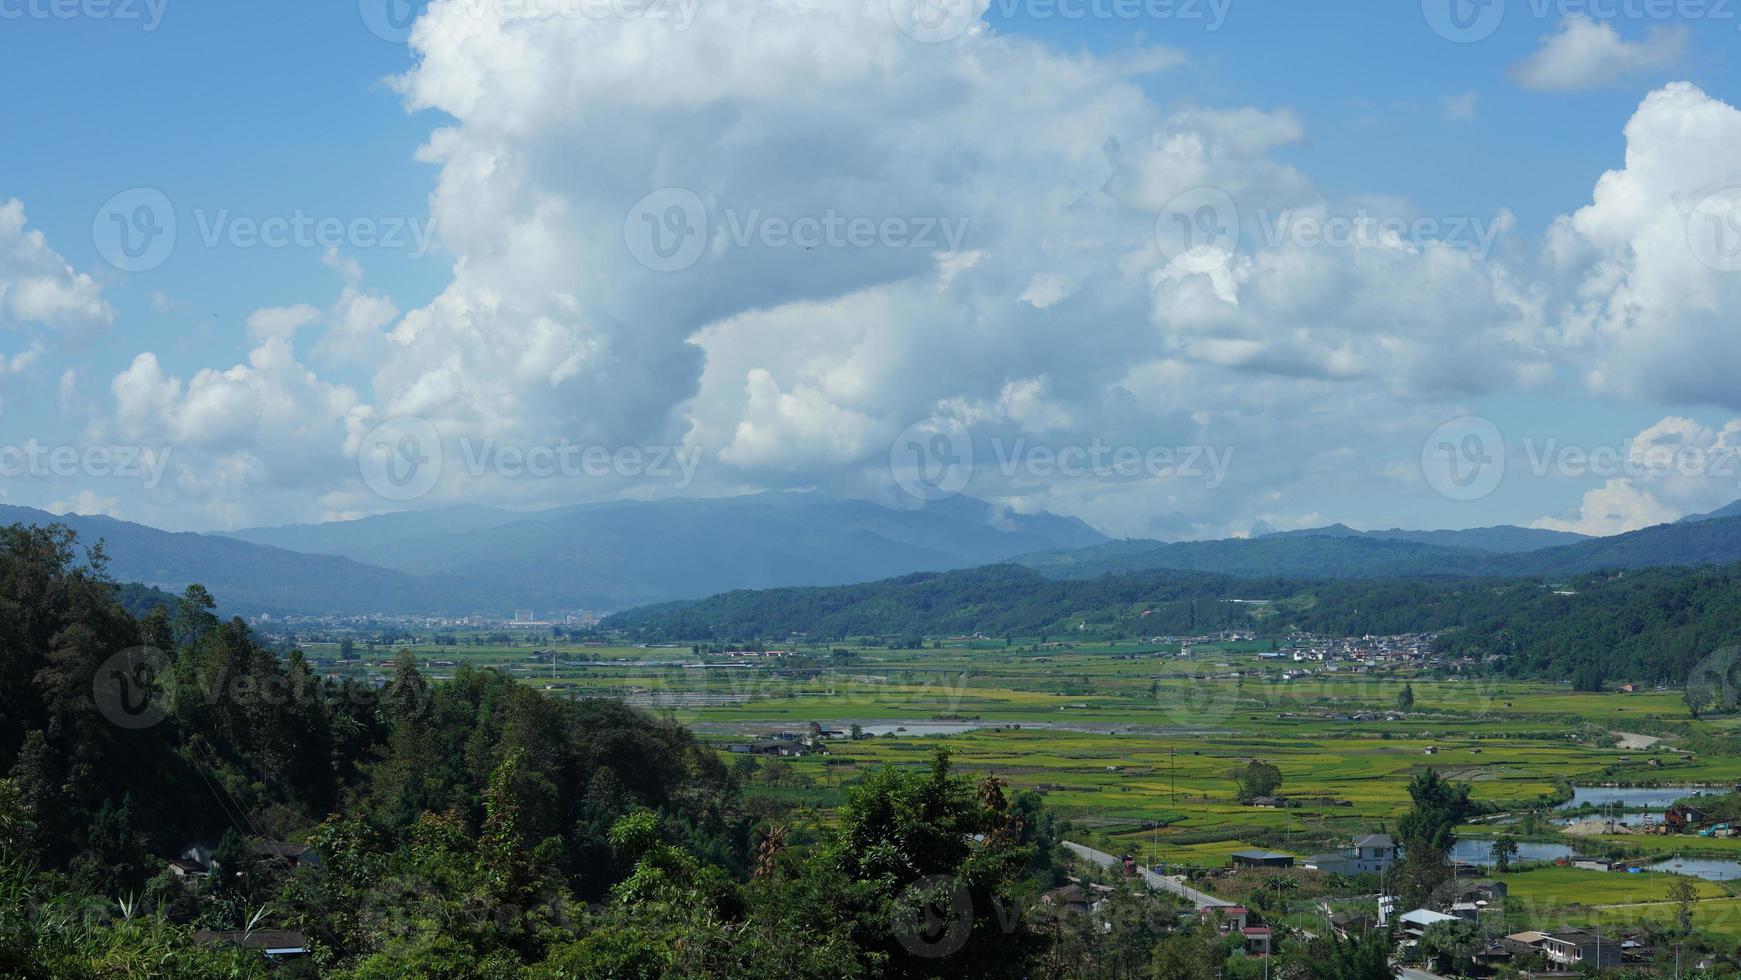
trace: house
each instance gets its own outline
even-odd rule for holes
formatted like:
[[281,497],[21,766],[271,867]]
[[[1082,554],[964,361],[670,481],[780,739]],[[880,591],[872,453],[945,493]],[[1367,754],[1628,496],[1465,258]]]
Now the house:
[[1243,906],[1204,906],[1199,909],[1199,917],[1204,921],[1218,924],[1219,931],[1226,933],[1244,930],[1248,924],[1249,911]]
[[1405,913],[1399,917],[1400,928],[1405,935],[1418,940],[1430,926],[1440,923],[1460,921],[1457,916],[1445,914],[1424,908]]
[[1598,933],[1582,929],[1567,929],[1554,932],[1532,931],[1505,936],[1504,944],[1516,951],[1540,951],[1555,966],[1581,968],[1591,966],[1598,968],[1620,967],[1623,955],[1621,942],[1614,938],[1602,939]]
[[1317,855],[1307,858],[1304,863],[1307,868],[1335,874],[1352,875],[1365,873],[1384,874],[1399,860],[1400,855],[1393,838],[1387,834],[1364,835],[1355,840],[1352,846],[1344,851]]
[[1508,887],[1504,882],[1482,879],[1461,884],[1461,889],[1457,896],[1458,901],[1478,903],[1490,903],[1504,899],[1508,894]]
[[306,938],[302,932],[283,930],[260,930],[217,932],[203,929],[195,932],[194,937],[196,943],[211,945],[226,944],[258,950],[270,959],[288,959],[306,955],[309,951]]
[[1292,802],[1285,796],[1259,796],[1247,801],[1246,805],[1253,807],[1277,809],[1288,808],[1293,806]]
[[1327,874],[1350,875],[1356,873],[1353,869],[1353,862],[1346,854],[1337,852],[1314,855],[1304,858],[1303,866],[1309,869],[1321,871]]
[[1041,905],[1054,914],[1074,913],[1087,914],[1099,908],[1107,894],[1112,892],[1111,887],[1095,885],[1085,889],[1081,883],[1073,881],[1068,885],[1043,894],[1040,899]]
[[1393,838],[1387,834],[1374,834],[1357,838],[1354,842],[1351,855],[1357,872],[1384,873],[1399,859],[1399,852]]
[[1272,930],[1267,927],[1247,927],[1240,930],[1245,942],[1245,951],[1247,955],[1268,956],[1271,951]]
[[1352,915],[1345,913],[1335,913],[1329,919],[1332,928],[1339,937],[1345,940],[1363,937],[1379,927],[1377,919],[1367,915]]
[[209,876],[209,867],[195,860],[184,858],[178,858],[168,862],[169,869],[176,877],[204,877]]
[[1231,855],[1232,865],[1237,868],[1290,868],[1294,866],[1295,859],[1293,855],[1279,852],[1255,850],[1236,851]]
[[276,861],[289,866],[302,865],[319,866],[321,862],[318,855],[306,846],[271,840],[256,839],[249,842],[249,852],[262,859]]

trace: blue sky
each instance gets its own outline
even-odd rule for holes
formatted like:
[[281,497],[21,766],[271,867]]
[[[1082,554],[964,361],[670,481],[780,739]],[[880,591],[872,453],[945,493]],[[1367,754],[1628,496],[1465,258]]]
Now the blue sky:
[[[1500,366],[1494,379],[1427,394],[1362,346],[1383,321],[1319,327],[1274,316],[1266,325],[1359,361],[1294,384],[1269,360],[1203,353],[1191,330],[1225,344],[1264,324],[1155,320],[1149,333],[1109,335],[1100,370],[1072,379],[1046,353],[1077,335],[1066,318],[1141,318],[1140,301],[1038,315],[1011,329],[1028,351],[879,400],[864,364],[791,363],[792,340],[780,310],[865,324],[850,298],[903,273],[831,267],[819,284],[782,284],[755,264],[608,291],[587,272],[527,274],[523,257],[469,283],[455,263],[476,270],[520,247],[483,230],[490,206],[507,209],[501,226],[541,232],[535,200],[560,200],[576,214],[622,214],[661,166],[708,183],[706,161],[672,164],[672,153],[707,154],[721,124],[683,99],[652,95],[644,108],[618,78],[559,65],[603,57],[608,39],[525,23],[524,64],[479,54],[491,36],[447,46],[437,25],[415,47],[369,31],[371,3],[254,4],[161,0],[161,24],[145,0],[119,14],[91,0],[74,17],[45,16],[46,0],[0,2],[0,126],[13,137],[0,165],[0,203],[15,199],[52,252],[99,287],[108,322],[69,330],[0,314],[0,355],[41,348],[27,369],[0,376],[4,443],[115,444],[149,429],[115,393],[116,379],[150,352],[159,390],[189,396],[197,373],[245,366],[265,335],[246,326],[259,310],[317,310],[324,322],[289,327],[288,349],[326,412],[324,435],[289,452],[298,472],[287,476],[269,406],[251,431],[207,432],[164,395],[150,404],[182,422],[173,447],[190,474],[173,490],[87,474],[5,476],[6,502],[103,508],[120,516],[190,528],[343,517],[405,504],[369,494],[358,476],[357,433],[392,415],[440,416],[441,439],[497,437],[532,444],[567,438],[613,446],[701,441],[719,461],[710,480],[681,490],[624,479],[588,482],[461,480],[413,504],[477,500],[527,507],[619,495],[814,487],[874,496],[888,489],[887,440],[906,423],[938,412],[972,415],[979,452],[987,435],[1179,447],[1210,432],[1254,460],[1214,494],[1082,479],[1068,485],[977,472],[966,492],[1075,514],[1116,532],[1188,537],[1235,532],[1253,522],[1454,525],[1557,520],[1587,530],[1616,530],[1741,496],[1732,478],[1634,483],[1606,522],[1577,508],[1604,480],[1578,475],[1515,479],[1475,502],[1359,479],[1312,479],[1341,452],[1359,455],[1373,472],[1405,465],[1437,420],[1474,412],[1498,422],[1514,455],[1521,435],[1587,446],[1621,445],[1669,417],[1687,417],[1710,431],[1673,437],[1724,450],[1723,428],[1740,406],[1668,371],[1627,379],[1626,329],[1568,331],[1566,313],[1596,274],[1541,269],[1552,224],[1589,203],[1599,177],[1626,165],[1626,127],[1650,92],[1689,81],[1718,106],[1738,98],[1733,51],[1741,14],[1650,19],[1626,4],[1509,3],[1490,38],[1454,44],[1432,30],[1434,1],[1313,5],[1267,0],[1230,0],[1216,29],[1207,0],[1158,16],[1101,16],[1116,0],[1064,0],[1076,18],[1041,0],[993,0],[972,33],[939,45],[889,48],[939,77],[937,100],[964,97],[951,52],[997,44],[1000,59],[1081,59],[1147,97],[1139,112],[1113,101],[1098,110],[1126,148],[1143,138],[1127,121],[1163,119],[1191,133],[1181,113],[1250,111],[1295,134],[1248,147],[1220,121],[1214,130],[1277,201],[1324,200],[1333,211],[1368,201],[1445,221],[1515,215],[1507,275],[1547,298],[1538,321],[1501,330],[1519,349],[1475,339],[1459,348],[1463,375]],[[886,132],[905,84],[807,79],[801,59],[763,58],[788,73],[774,94],[712,73],[679,44],[640,65],[649,92],[715,86],[751,132],[788,141],[780,159],[820,185],[852,147],[835,126]],[[536,357],[549,360],[563,344],[623,357],[591,383],[567,370],[493,391],[459,385],[471,403],[412,404],[467,347],[464,338],[427,363],[384,366],[381,338],[418,310],[440,321],[443,290],[468,293],[470,324],[503,294],[524,305],[486,346],[509,350],[561,310],[581,309]],[[202,221],[293,215],[439,226],[430,255],[404,247],[204,245]],[[161,266],[128,275],[109,267],[93,238],[93,219],[112,195],[144,186],[172,200],[179,226],[175,251]],[[1268,404],[1279,417],[1313,411],[1426,419],[1389,431],[1336,422],[1294,433],[1257,403],[1218,403],[1215,394],[1245,380],[1292,387]],[[501,202],[483,203],[493,185],[454,156],[419,159],[419,150],[444,126],[464,145],[527,163]],[[1121,373],[1151,359],[1156,377],[1187,372],[1205,391],[1137,420],[1118,405],[1150,399]],[[926,157],[931,186],[885,187],[880,200],[935,203],[984,148],[964,145]],[[329,338],[346,283],[393,308],[343,344]],[[1610,35],[1627,64],[1567,49],[1528,74],[1573,20]],[[767,161],[727,145],[717,171],[724,201]],[[576,256],[591,256],[614,224],[578,219],[561,229]],[[976,100],[1022,117],[1025,101],[990,71]],[[1047,190],[1034,176],[974,175],[989,196]],[[1032,242],[1046,223],[974,206],[975,227],[1021,227]],[[896,374],[913,378],[974,349],[965,337]],[[1107,67],[1163,48],[1172,60],[1162,71],[1124,75]],[[775,22],[783,13],[731,0],[728,13]],[[491,32],[512,16],[487,0],[474,3]],[[1693,346],[1699,321],[1658,328]],[[653,344],[634,324],[675,319]],[[446,167],[454,198],[431,202]],[[1610,348],[1566,333],[1621,337]],[[286,421],[310,408],[285,395]],[[559,93],[538,104],[518,88]],[[1087,171],[1062,184],[1093,188]],[[637,387],[608,390],[627,371]]]

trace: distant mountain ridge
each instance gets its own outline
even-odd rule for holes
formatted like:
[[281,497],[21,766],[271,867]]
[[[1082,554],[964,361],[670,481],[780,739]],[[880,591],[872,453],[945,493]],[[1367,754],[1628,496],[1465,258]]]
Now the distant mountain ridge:
[[1170,543],[1110,540],[1080,521],[1045,513],[1020,515],[965,497],[903,510],[815,493],[773,493],[731,498],[691,498],[581,505],[531,513],[484,507],[443,508],[320,525],[249,529],[226,535],[174,534],[105,517],[56,516],[28,508],[0,506],[0,523],[67,524],[88,544],[104,539],[114,577],[175,591],[196,580],[210,587],[229,611],[283,613],[505,615],[514,609],[611,611],[748,589],[833,586],[1000,564],[1019,564],[1062,582],[1153,571],[1207,573],[1233,579],[1557,578],[1599,571],[1741,562],[1741,517],[1711,516],[1599,539],[1513,526],[1454,531],[1357,531],[1342,525],[1242,539]]
[[84,549],[102,542],[112,578],[178,593],[193,581],[207,585],[220,602],[221,611],[239,613],[403,613],[446,610],[477,611],[501,609],[505,597],[491,589],[448,577],[422,578],[333,556],[308,554],[210,535],[168,532],[104,516],[58,515],[30,508],[0,505],[0,524],[64,525],[76,532]]
[[[417,576],[446,575],[488,584],[509,595],[565,595],[563,606],[609,610],[674,599],[700,597],[734,589],[847,584],[924,571],[942,571],[996,563],[1041,549],[1073,549],[1104,542],[1106,537],[1079,520],[1048,514],[1014,514],[975,499],[959,497],[905,510],[814,493],[767,493],[729,498],[679,498],[580,505],[533,513],[470,507],[395,514],[331,524],[242,530],[226,537],[336,555]],[[514,606],[537,605],[530,598]]]
[[1273,532],[1260,537],[1361,537],[1388,540],[1407,541],[1444,547],[1468,548],[1499,553],[1519,553],[1589,540],[1589,536],[1571,532],[1506,525],[1471,529],[1414,531],[1398,529],[1359,531],[1342,523],[1320,528]]
[[1737,500],[1717,510],[1703,514],[1686,515],[1678,523],[1692,523],[1734,517],[1741,517],[1741,500]]
[[1443,537],[1444,532],[1405,532],[1409,537],[1395,538],[1345,529],[1265,535],[1257,538],[1163,544],[1140,541],[1119,541],[1071,552],[1055,551],[1022,557],[1021,563],[1053,578],[1076,579],[1154,570],[1213,572],[1247,578],[1401,578],[1435,576],[1476,577],[1552,577],[1599,571],[1655,567],[1713,565],[1741,561],[1741,517],[1712,517],[1706,520],[1660,525],[1623,534],[1525,550],[1502,551],[1411,540],[1423,536],[1429,541],[1496,539],[1502,544],[1554,539],[1515,534],[1533,529],[1505,528],[1449,533],[1465,537]]
[[956,499],[905,511],[817,494],[763,494],[745,497],[595,504],[531,513],[484,507],[460,507],[385,515],[332,524],[251,529],[228,534],[171,533],[107,517],[59,516],[28,508],[0,507],[0,523],[67,524],[89,545],[103,539],[114,577],[177,592],[193,581],[207,585],[230,612],[251,613],[509,614],[513,610],[612,609],[746,588],[866,581],[920,571],[940,571],[995,563],[1039,548],[1080,548],[1106,539],[1081,521],[1049,514],[1013,514],[976,500]]

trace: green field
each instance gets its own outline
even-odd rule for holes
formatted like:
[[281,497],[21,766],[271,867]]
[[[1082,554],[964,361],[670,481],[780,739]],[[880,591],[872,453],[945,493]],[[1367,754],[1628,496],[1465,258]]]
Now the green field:
[[[777,731],[861,726],[870,737],[831,742],[828,755],[789,760],[790,784],[757,790],[825,820],[842,787],[872,766],[924,766],[938,747],[949,749],[957,766],[1043,795],[1047,807],[1071,822],[1073,839],[1180,868],[1223,868],[1234,850],[1258,846],[1305,855],[1390,826],[1408,805],[1407,779],[1428,767],[1469,785],[1472,798],[1497,812],[1464,829],[1465,836],[1517,831],[1517,815],[1561,802],[1572,784],[1733,785],[1741,776],[1741,758],[1683,750],[1685,743],[1734,730],[1732,719],[1690,721],[1678,692],[1578,694],[1565,685],[1409,672],[1336,672],[1259,657],[1268,642],[1195,647],[1187,658],[1174,646],[1132,643],[1037,644],[958,640],[923,649],[795,645],[778,658],[699,653],[688,647],[553,646],[525,642],[413,648],[424,670],[447,677],[461,664],[505,670],[560,697],[616,697],[682,721],[732,759],[727,746]],[[1539,868],[1507,876],[1514,894],[1547,922],[1668,920],[1667,876]],[[1531,839],[1566,843],[1591,855],[1615,847],[1641,857],[1666,852],[1741,857],[1741,839],[1667,838],[1634,834],[1574,838],[1539,820]],[[1293,807],[1274,809],[1240,805],[1230,771],[1254,758],[1278,767]],[[1714,932],[1741,936],[1741,905],[1722,884],[1701,883],[1700,923]],[[357,651],[366,663],[323,667],[326,672],[381,677],[391,653]],[[1615,739],[1626,731],[1666,736],[1652,749],[1620,749]],[[337,645],[309,644],[310,660],[337,657]],[[1394,713],[1405,683],[1415,694],[1412,708]],[[1291,680],[1282,672],[1303,667],[1319,672]]]

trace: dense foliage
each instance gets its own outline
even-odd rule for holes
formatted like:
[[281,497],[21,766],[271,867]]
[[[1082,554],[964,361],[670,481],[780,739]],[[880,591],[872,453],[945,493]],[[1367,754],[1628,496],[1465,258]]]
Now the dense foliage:
[[1575,681],[1581,689],[1598,689],[1607,681],[1683,684],[1705,657],[1741,643],[1741,565],[1586,574],[1562,580],[1429,578],[1361,580],[1246,579],[1187,572],[1148,572],[1083,580],[1054,580],[1012,565],[914,576],[861,585],[727,593],[709,600],[649,607],[612,617],[611,624],[647,639],[741,641],[763,638],[778,642],[795,633],[819,640],[853,636],[1060,635],[1084,625],[1096,636],[1126,638],[1247,628],[1281,638],[1292,629],[1339,637],[1445,631],[1439,646],[1447,654],[1477,658],[1503,656],[1502,668],[1513,675]]
[[633,630],[646,637],[672,640],[778,638],[797,632],[816,638],[876,635],[943,635],[979,633],[989,636],[1030,635],[1072,627],[1079,618],[1098,625],[1113,621],[1127,629],[1153,632],[1215,630],[1251,624],[1248,609],[1227,600],[1251,595],[1264,596],[1286,591],[1276,583],[1252,583],[1226,577],[1184,573],[1155,573],[1081,581],[1057,581],[1018,566],[992,566],[956,572],[924,573],[859,585],[731,592],[705,600],[648,607],[612,617],[611,626]]
[[[1719,564],[1741,561],[1741,516],[1654,526],[1629,533],[1524,551],[1466,532],[1415,533],[1414,540],[1324,532],[1166,544],[1144,541],[1115,542],[1075,551],[1050,552],[1029,558],[1026,563],[1054,577],[1082,579],[1160,569],[1210,572],[1250,577],[1335,578],[1379,578],[1456,576],[1496,578],[1573,576],[1608,570]],[[1496,546],[1495,551],[1473,546],[1478,543]]]
[[[383,689],[317,679],[298,653],[266,649],[240,620],[219,621],[212,596],[199,587],[135,620],[122,606],[99,551],[81,557],[65,528],[0,528],[0,894],[0,976],[54,977],[324,975],[346,977],[897,977],[1022,975],[1052,941],[1026,917],[1040,890],[1053,884],[1054,826],[1031,794],[1008,794],[996,780],[968,781],[940,753],[928,768],[882,769],[849,790],[829,829],[805,842],[745,804],[737,773],[680,727],[614,701],[552,699],[495,671],[459,668],[451,681],[430,683],[404,653]],[[294,931],[312,954],[276,965],[234,941],[267,930]]]

